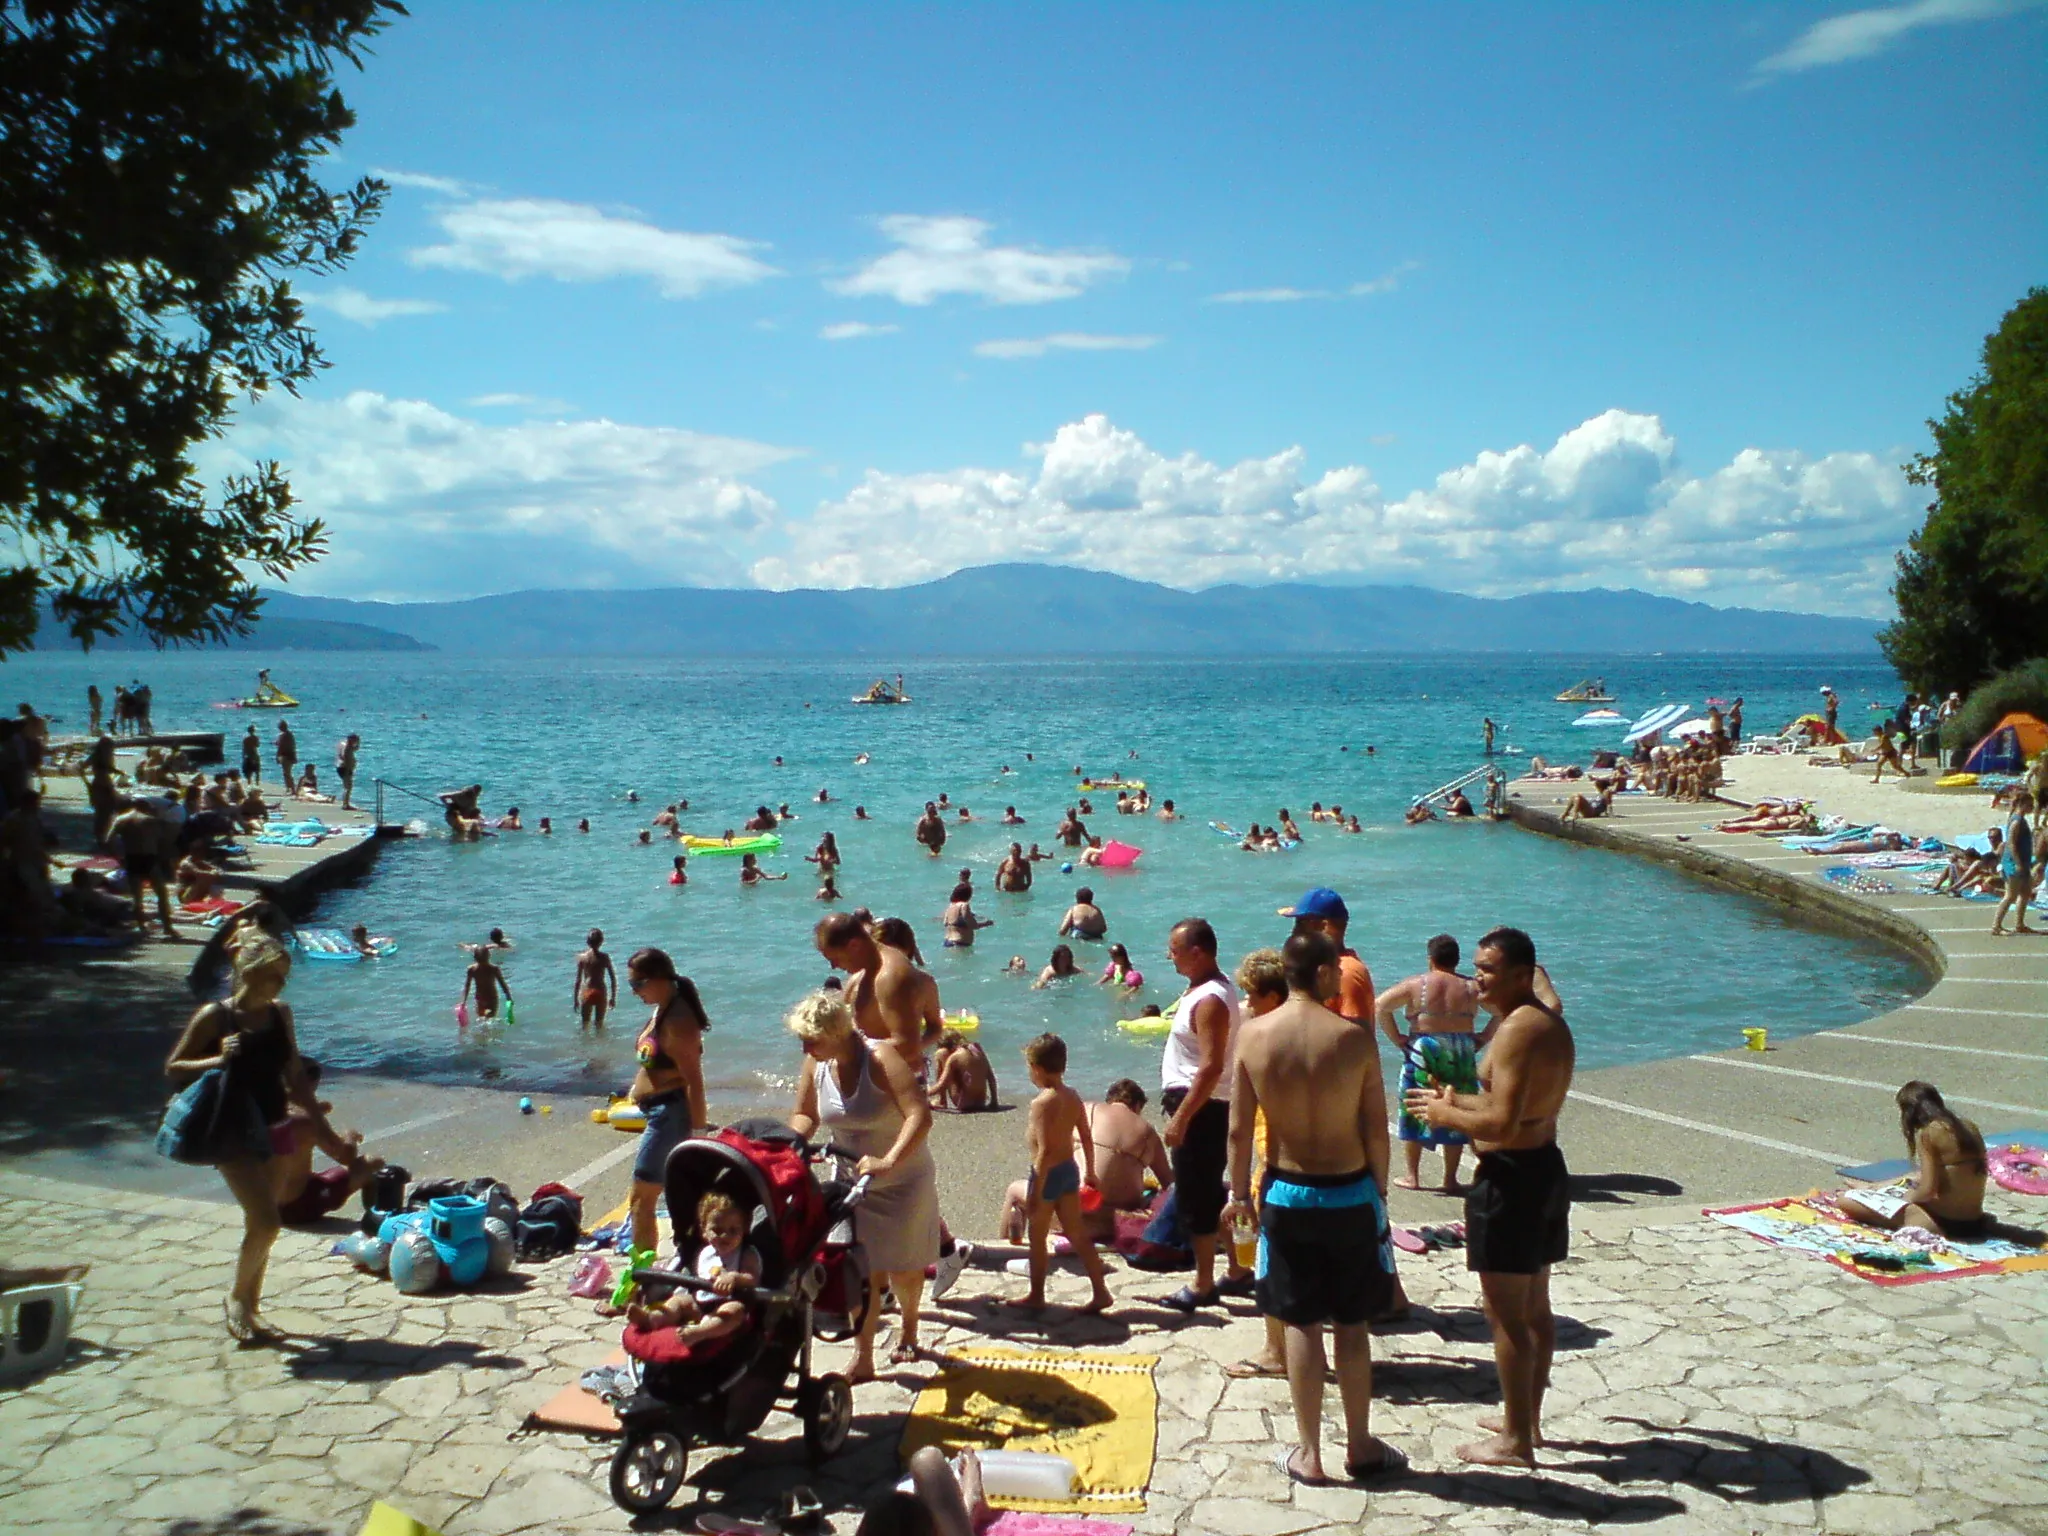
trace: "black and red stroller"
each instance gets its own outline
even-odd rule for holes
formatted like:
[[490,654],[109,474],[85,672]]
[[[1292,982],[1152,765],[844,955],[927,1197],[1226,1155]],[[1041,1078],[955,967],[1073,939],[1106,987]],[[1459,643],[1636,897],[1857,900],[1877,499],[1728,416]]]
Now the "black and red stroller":
[[693,1270],[703,1240],[695,1221],[698,1203],[707,1192],[724,1193],[738,1204],[763,1267],[755,1290],[739,1295],[749,1312],[739,1330],[703,1344],[685,1345],[672,1330],[626,1330],[625,1349],[641,1365],[638,1391],[614,1405],[624,1436],[610,1467],[610,1491],[620,1507],[636,1513],[665,1508],[684,1482],[693,1445],[741,1445],[779,1404],[801,1417],[806,1450],[815,1461],[837,1454],[848,1437],[852,1419],[852,1386],[839,1373],[812,1374],[813,1336],[844,1336],[840,1328],[857,1328],[866,1294],[864,1263],[851,1241],[850,1216],[865,1190],[865,1180],[820,1185],[810,1166],[815,1154],[788,1130],[759,1140],[729,1129],[678,1143],[666,1163],[664,1185],[680,1270],[636,1269],[633,1274],[644,1300],[660,1301],[676,1288],[709,1291]]

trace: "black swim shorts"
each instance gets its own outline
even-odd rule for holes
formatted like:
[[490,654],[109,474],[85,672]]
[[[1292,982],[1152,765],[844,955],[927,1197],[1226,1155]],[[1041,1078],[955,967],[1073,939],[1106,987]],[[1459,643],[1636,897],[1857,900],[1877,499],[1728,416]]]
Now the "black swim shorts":
[[1178,1211],[1185,1230],[1192,1236],[1211,1236],[1218,1231],[1225,1198],[1230,1111],[1229,1103],[1211,1098],[1193,1116],[1181,1145],[1171,1151]]
[[1368,1171],[1322,1177],[1287,1171],[1271,1172],[1261,1196],[1256,1295],[1261,1313],[1296,1327],[1361,1324],[1386,1311],[1394,1299],[1395,1279],[1390,1227],[1382,1193]]
[[1569,1238],[1568,1171],[1559,1148],[1553,1143],[1538,1148],[1489,1151],[1481,1154],[1465,1207],[1467,1266],[1470,1271],[1530,1275],[1567,1257]]

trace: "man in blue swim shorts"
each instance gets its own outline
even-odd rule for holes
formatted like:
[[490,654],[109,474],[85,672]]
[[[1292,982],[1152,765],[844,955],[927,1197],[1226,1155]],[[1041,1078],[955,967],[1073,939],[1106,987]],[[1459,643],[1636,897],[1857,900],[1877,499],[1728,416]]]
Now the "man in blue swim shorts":
[[1541,1443],[1540,1413],[1556,1339],[1549,1295],[1550,1268],[1568,1254],[1569,1177],[1556,1141],[1556,1120],[1570,1087],[1575,1061],[1575,1042],[1562,1014],[1538,995],[1535,949],[1526,932],[1498,927],[1479,941],[1474,968],[1480,1003],[1499,1020],[1480,1066],[1478,1093],[1455,1092],[1440,1083],[1408,1092],[1404,1110],[1426,1125],[1466,1133],[1480,1153],[1476,1175],[1466,1199],[1467,1268],[1477,1272],[1493,1333],[1503,1401],[1502,1419],[1490,1438],[1457,1448],[1459,1458],[1483,1464],[1534,1467],[1534,1448]]
[[1288,1001],[1240,1025],[1230,1108],[1230,1202],[1225,1221],[1251,1219],[1250,1178],[1256,1118],[1263,1107],[1267,1126],[1267,1162],[1260,1205],[1256,1294],[1261,1310],[1284,1324],[1284,1351],[1299,1440],[1278,1462],[1289,1479],[1310,1486],[1329,1486],[1320,1451],[1325,1366],[1322,1326],[1330,1328],[1346,1421],[1345,1474],[1352,1482],[1372,1478],[1406,1465],[1400,1453],[1370,1433],[1371,1366],[1369,1318],[1387,1309],[1394,1292],[1393,1256],[1384,1197],[1390,1157],[1385,1095],[1375,1037],[1317,1001],[1338,991],[1338,948],[1321,932],[1300,931],[1282,949]]

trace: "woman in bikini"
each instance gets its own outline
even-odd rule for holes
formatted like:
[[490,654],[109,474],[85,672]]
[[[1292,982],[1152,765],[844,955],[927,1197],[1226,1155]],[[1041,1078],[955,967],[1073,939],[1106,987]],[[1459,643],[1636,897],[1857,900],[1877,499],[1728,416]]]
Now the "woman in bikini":
[[1888,1231],[1910,1226],[1965,1240],[1982,1239],[1990,1225],[1982,1205],[1988,1170],[1985,1145],[1978,1127],[1949,1110],[1936,1087],[1917,1080],[1902,1086],[1897,1095],[1902,1131],[1915,1167],[1913,1182],[1905,1191],[1863,1190],[1839,1195],[1836,1204],[1850,1218]]
[[711,1026],[693,981],[678,973],[669,954],[654,947],[636,951],[627,962],[628,989],[653,1011],[636,1042],[638,1068],[630,1095],[646,1114],[634,1167],[630,1194],[633,1249],[658,1249],[657,1201],[662,1194],[668,1153],[695,1128],[709,1124],[702,1070],[702,1038]]
[[[1440,934],[1427,943],[1429,969],[1388,989],[1377,1001],[1376,1014],[1380,1029],[1402,1054],[1399,1101],[1404,1104],[1410,1089],[1440,1085],[1454,1092],[1478,1093],[1476,1061],[1480,1042],[1474,1031],[1478,1006],[1476,983],[1456,972],[1460,952],[1456,939]],[[1458,1191],[1457,1172],[1466,1138],[1462,1133],[1431,1127],[1402,1109],[1396,1129],[1406,1160],[1406,1175],[1393,1181],[1398,1188],[1418,1189],[1422,1149],[1441,1148],[1445,1161],[1444,1192]],[[1396,1012],[1405,1008],[1408,1028],[1404,1034],[1395,1023]]]
[[212,1069],[224,1072],[222,1125],[236,1125],[244,1144],[218,1146],[215,1165],[243,1213],[244,1227],[233,1286],[224,1303],[227,1332],[242,1343],[276,1337],[258,1311],[268,1259],[281,1225],[273,1161],[295,1149],[297,1136],[287,1109],[294,1104],[308,1116],[319,1117],[318,1103],[299,1057],[290,1009],[279,1000],[291,970],[291,954],[266,933],[252,926],[238,934],[233,953],[234,985],[227,1002],[207,1004],[194,1014],[167,1060],[166,1074],[180,1091]]

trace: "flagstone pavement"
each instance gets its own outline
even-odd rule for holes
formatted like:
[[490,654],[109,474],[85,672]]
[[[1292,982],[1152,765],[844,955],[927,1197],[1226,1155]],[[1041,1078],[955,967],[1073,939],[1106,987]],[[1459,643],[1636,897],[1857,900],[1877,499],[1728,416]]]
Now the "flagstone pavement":
[[[1598,1213],[1582,1222],[1554,1285],[1561,1332],[1541,1467],[1536,1473],[1462,1468],[1451,1456],[1496,1385],[1475,1286],[1456,1253],[1403,1261],[1415,1315],[1376,1338],[1375,1427],[1412,1459],[1411,1471],[1374,1488],[1291,1486],[1273,1462],[1293,1435],[1284,1382],[1227,1379],[1222,1369],[1258,1342],[1249,1306],[1184,1322],[1148,1301],[1178,1282],[1122,1270],[1114,1315],[1086,1320],[1059,1309],[1031,1324],[984,1298],[1020,1293],[1022,1281],[972,1270],[932,1319],[926,1342],[940,1352],[992,1338],[1159,1353],[1158,1461],[1139,1532],[1264,1536],[1355,1526],[1377,1533],[1558,1531],[1940,1533],[2048,1533],[2048,1272],[1880,1288],[1701,1219],[1658,1212],[1646,1222]],[[57,1371],[0,1391],[0,1531],[353,1536],[378,1497],[455,1536],[685,1528],[703,1506],[756,1516],[789,1484],[810,1482],[846,1536],[863,1501],[894,1479],[901,1418],[928,1366],[859,1390],[854,1440],[834,1463],[808,1468],[792,1421],[778,1413],[746,1452],[699,1451],[675,1511],[637,1526],[607,1498],[605,1445],[518,1429],[527,1412],[615,1347],[617,1332],[564,1293],[570,1261],[527,1268],[487,1291],[407,1298],[328,1255],[332,1234],[284,1234],[268,1282],[272,1320],[300,1335],[288,1348],[238,1348],[223,1336],[220,1308],[239,1232],[232,1209],[0,1175],[0,1261],[94,1263],[70,1355]],[[1083,1284],[1064,1277],[1053,1295],[1078,1302]]]

